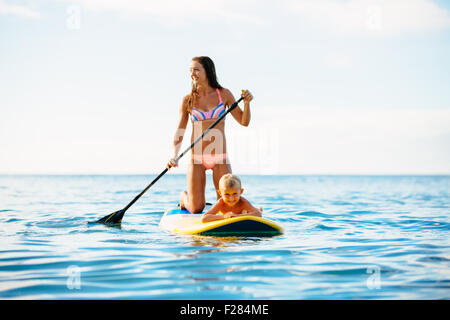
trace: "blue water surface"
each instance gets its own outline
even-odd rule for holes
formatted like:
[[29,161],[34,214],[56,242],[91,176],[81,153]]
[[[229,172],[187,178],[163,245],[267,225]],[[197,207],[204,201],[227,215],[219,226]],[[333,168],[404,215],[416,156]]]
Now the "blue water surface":
[[[234,237],[228,238],[174,235],[160,230],[157,225],[165,210],[174,207],[187,182],[184,175],[167,174],[128,210],[120,227],[88,226],[88,222],[125,207],[155,176],[150,175],[70,176],[0,176],[0,299],[446,299],[450,298],[450,197],[450,176],[242,176],[244,194],[254,205],[263,207],[265,217],[279,222],[286,229],[284,234],[272,237]],[[211,179],[208,175],[207,201],[214,202],[215,194]]]

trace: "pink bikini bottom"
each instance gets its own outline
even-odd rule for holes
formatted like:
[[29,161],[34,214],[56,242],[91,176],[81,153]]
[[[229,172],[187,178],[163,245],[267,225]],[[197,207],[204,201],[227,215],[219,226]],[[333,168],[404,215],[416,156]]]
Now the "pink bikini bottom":
[[194,163],[197,164],[201,163],[204,167],[207,170],[212,169],[217,163],[224,164],[226,163],[227,156],[226,152],[222,154],[193,154]]

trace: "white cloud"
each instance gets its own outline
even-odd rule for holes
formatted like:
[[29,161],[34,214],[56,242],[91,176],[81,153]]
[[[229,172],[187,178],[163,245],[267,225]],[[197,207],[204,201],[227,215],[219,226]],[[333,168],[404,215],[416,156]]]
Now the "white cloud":
[[116,12],[128,17],[145,16],[152,16],[167,24],[179,24],[189,19],[200,20],[214,20],[219,18],[221,22],[226,21],[238,21],[256,24],[264,24],[264,20],[256,15],[252,14],[250,9],[252,5],[258,3],[253,0],[248,1],[228,0],[217,0],[213,1],[207,0],[168,0],[164,1],[156,0],[57,0],[62,2],[66,2],[71,5],[79,5],[87,10]]
[[358,35],[362,34],[383,35],[395,35],[399,34],[438,30],[450,27],[450,14],[448,10],[441,8],[434,2],[427,0],[350,0],[345,2],[336,0],[289,0],[287,3],[287,9],[300,17],[302,22],[314,27],[342,34],[353,34]]
[[[218,21],[218,23],[232,23],[237,22],[246,24],[261,25],[281,22],[292,14],[299,17],[298,21],[299,25],[317,28],[343,34],[350,34],[392,35],[436,30],[450,28],[450,12],[430,0],[284,0],[274,5],[265,1],[249,0],[168,0],[164,1],[156,0],[54,0],[71,6],[77,5],[86,10],[102,12],[114,12],[126,17],[152,17],[161,23],[169,25],[180,25],[187,21]],[[0,0],[0,14],[11,14],[31,18],[37,18],[41,15],[27,4],[13,5],[13,1]]]
[[0,0],[0,15],[9,15],[18,16],[23,18],[27,18],[36,19],[40,18],[40,13],[33,9],[27,6],[8,3],[2,0]]

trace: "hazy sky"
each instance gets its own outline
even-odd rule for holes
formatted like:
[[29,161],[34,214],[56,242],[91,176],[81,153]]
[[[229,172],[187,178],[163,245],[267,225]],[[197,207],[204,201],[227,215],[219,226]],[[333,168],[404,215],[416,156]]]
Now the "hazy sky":
[[[159,173],[172,153],[171,146],[178,119],[178,110],[183,96],[190,90],[189,63],[193,56],[208,55],[215,61],[219,82],[238,96],[241,89],[249,89],[255,97],[251,105],[252,119],[249,127],[241,127],[230,116],[226,125],[230,158],[234,173],[277,174],[450,174],[450,3],[446,1],[404,0],[352,0],[216,1],[70,0],[24,1],[0,0],[0,173]],[[184,157],[174,173],[185,173],[188,155]],[[189,123],[183,145],[187,148],[191,127]]]

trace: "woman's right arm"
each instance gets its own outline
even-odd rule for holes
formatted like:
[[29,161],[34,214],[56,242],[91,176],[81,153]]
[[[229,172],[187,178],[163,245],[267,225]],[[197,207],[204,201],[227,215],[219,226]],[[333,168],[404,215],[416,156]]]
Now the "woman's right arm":
[[179,165],[174,161],[177,157],[182,144],[183,139],[185,131],[188,121],[189,117],[189,113],[187,111],[187,104],[188,96],[184,96],[179,112],[179,120],[176,132],[175,133],[173,141],[173,146],[174,150],[173,157],[167,162],[166,168],[169,169],[172,167],[176,167]]

